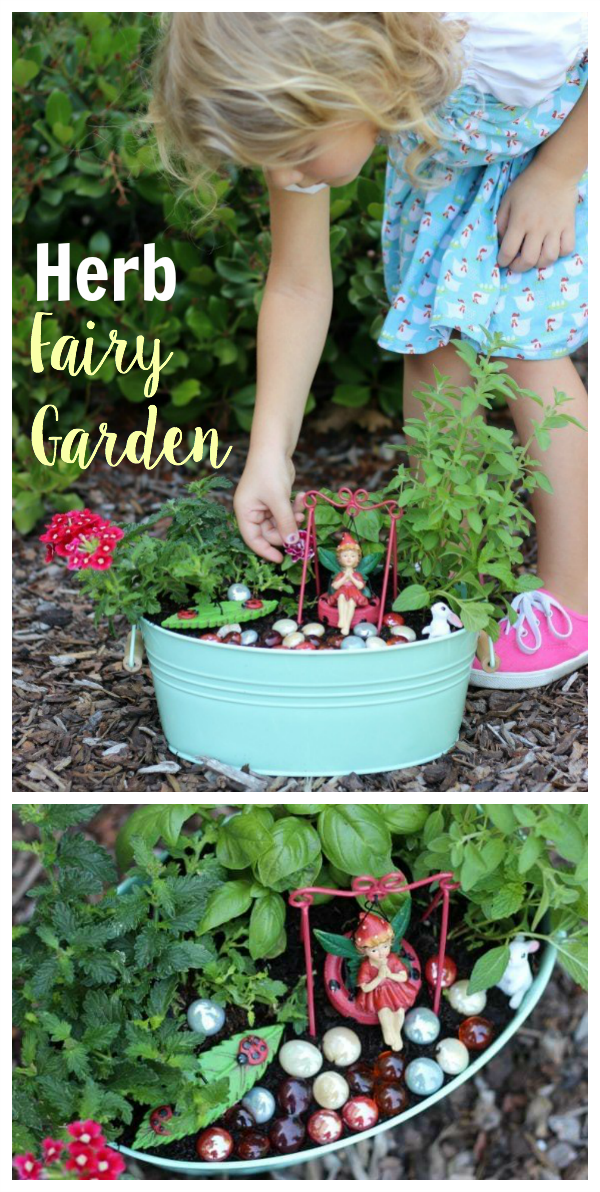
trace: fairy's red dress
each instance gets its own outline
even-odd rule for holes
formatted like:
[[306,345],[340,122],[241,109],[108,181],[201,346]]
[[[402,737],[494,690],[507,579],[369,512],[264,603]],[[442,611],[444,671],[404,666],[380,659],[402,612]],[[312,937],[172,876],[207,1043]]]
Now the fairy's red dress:
[[[375,989],[366,993],[361,989],[357,992],[355,1003],[360,1010],[370,1013],[378,1013],[381,1009],[386,1008],[393,1010],[405,1009],[413,1005],[418,992],[418,984],[409,978],[407,973],[407,980],[402,984],[386,979]],[[365,960],[361,963],[358,973],[358,987],[369,984],[378,976],[379,970],[369,960]],[[396,973],[407,971],[406,967],[397,955],[391,953],[387,960],[387,966],[391,972]]]
[[[369,602],[359,589],[365,586],[365,580],[361,573],[356,571],[352,573],[353,584],[348,581],[339,588],[333,591],[328,597],[329,604],[335,606],[338,602],[340,596],[344,595],[346,599],[354,601],[357,607],[365,607]],[[341,571],[334,578],[334,582],[343,577],[345,572]]]

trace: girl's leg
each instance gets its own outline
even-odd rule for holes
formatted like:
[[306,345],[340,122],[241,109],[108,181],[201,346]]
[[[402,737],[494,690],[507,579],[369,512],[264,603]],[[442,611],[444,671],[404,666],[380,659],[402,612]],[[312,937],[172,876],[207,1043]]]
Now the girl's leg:
[[422,355],[407,355],[403,357],[404,374],[403,395],[403,418],[423,418],[423,406],[413,395],[413,391],[425,384],[430,384],[434,382],[433,370],[435,366],[441,373],[450,377],[453,384],[459,387],[468,384],[470,374],[467,367],[457,354],[452,341],[448,345]]
[[[539,460],[552,485],[552,495],[539,490],[533,495],[532,506],[536,521],[538,552],[537,571],[547,590],[568,608],[580,614],[587,614],[587,434],[577,427],[569,426],[551,431],[551,445],[545,452],[533,443],[531,454]],[[520,385],[535,392],[548,404],[552,403],[555,389],[565,392],[572,399],[563,411],[574,416],[587,426],[587,392],[570,358],[563,357],[555,360],[535,361],[509,360],[509,372]],[[542,410],[528,398],[508,403],[521,443],[530,437],[532,420],[539,420]]]

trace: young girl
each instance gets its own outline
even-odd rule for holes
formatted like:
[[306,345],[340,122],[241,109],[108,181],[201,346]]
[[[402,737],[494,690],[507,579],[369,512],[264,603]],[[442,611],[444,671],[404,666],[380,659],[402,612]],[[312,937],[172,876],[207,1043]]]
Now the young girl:
[[[484,344],[484,328],[503,335],[509,372],[521,386],[551,403],[556,388],[572,398],[568,412],[585,423],[587,395],[569,356],[586,337],[586,137],[587,31],[582,13],[226,13],[173,13],[157,63],[152,114],[165,160],[201,174],[227,160],[264,169],[270,197],[272,254],[258,325],[257,396],[248,460],[234,501],[244,540],[261,556],[278,562],[282,543],[296,541],[301,508],[289,502],[295,473],[292,461],[308,393],[324,344],[331,315],[333,291],[329,250],[329,190],[355,179],[378,141],[389,146],[382,241],[384,272],[390,307],[378,341],[382,348],[404,356],[404,415],[423,416],[413,392],[433,380],[435,367],[460,387],[468,378],[452,341],[461,336],[477,347]],[[505,622],[496,650],[498,669],[490,674],[475,661],[471,680],[483,686],[534,687],[566,674],[587,662],[586,435],[571,425],[556,432],[541,458],[554,492],[534,495],[541,591],[515,596],[516,625]],[[526,396],[510,406],[518,435],[527,437],[538,407]]]
[[406,1009],[413,1005],[418,989],[400,958],[391,952],[394,934],[391,924],[380,916],[370,912],[362,917],[354,936],[355,947],[365,958],[361,963],[358,973],[359,992],[356,996],[355,1003],[360,1010],[376,1013],[379,1019],[384,1040],[392,1050],[399,1051],[404,1047],[401,1033]]

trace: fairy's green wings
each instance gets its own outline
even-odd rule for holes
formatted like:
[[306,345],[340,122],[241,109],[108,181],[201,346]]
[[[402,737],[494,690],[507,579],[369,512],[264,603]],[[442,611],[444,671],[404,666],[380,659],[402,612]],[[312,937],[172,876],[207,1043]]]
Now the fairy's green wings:
[[326,951],[345,960],[348,987],[353,991],[357,982],[358,969],[362,958],[355,945],[353,939],[346,936],[326,932],[315,929],[314,934]]

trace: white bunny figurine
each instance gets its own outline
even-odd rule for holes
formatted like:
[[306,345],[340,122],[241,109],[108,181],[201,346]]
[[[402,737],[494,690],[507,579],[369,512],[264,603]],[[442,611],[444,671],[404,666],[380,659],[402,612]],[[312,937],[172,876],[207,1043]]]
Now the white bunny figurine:
[[431,608],[432,620],[430,624],[422,629],[422,634],[429,637],[431,639],[446,636],[450,634],[450,624],[458,628],[463,628],[462,623],[457,615],[443,602],[435,602]]
[[509,1004],[512,1009],[518,1009],[525,994],[532,985],[533,979],[529,963],[529,954],[538,950],[541,944],[536,940],[527,941],[523,935],[519,935],[509,944],[510,958],[501,980],[496,986],[510,998]]

